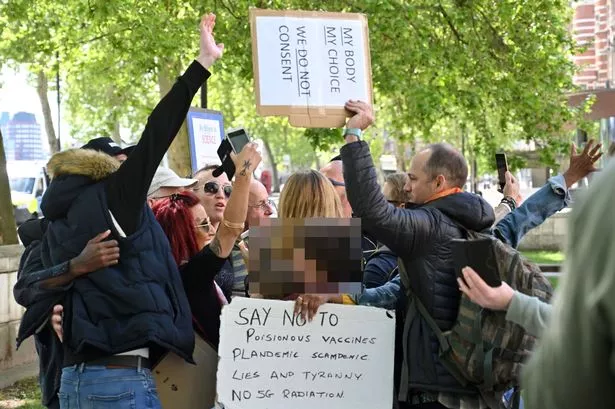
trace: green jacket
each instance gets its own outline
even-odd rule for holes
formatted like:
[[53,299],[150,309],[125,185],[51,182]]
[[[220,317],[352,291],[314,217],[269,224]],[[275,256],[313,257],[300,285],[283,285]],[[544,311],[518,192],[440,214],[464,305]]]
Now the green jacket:
[[569,220],[568,244],[564,278],[560,283],[554,302],[553,314],[550,325],[543,334],[536,352],[523,373],[526,409],[565,409],[590,408],[595,409],[615,407],[615,217],[615,162],[596,178],[582,200],[577,203]]

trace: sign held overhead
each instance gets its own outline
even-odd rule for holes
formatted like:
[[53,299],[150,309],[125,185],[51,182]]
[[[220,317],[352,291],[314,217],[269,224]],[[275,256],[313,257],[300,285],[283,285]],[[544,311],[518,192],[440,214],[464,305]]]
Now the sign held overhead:
[[343,127],[347,116],[344,104],[349,100],[361,100],[372,103],[371,68],[367,19],[364,14],[296,11],[281,11],[250,9],[250,18],[252,36],[253,62],[258,114],[265,116],[288,116],[291,125],[299,127]]

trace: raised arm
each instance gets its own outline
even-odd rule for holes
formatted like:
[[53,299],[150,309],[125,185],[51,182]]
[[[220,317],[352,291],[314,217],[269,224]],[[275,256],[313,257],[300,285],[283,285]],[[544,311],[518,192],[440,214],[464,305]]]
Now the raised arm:
[[500,239],[515,248],[519,245],[521,240],[527,232],[543,223],[546,219],[569,205],[571,201],[568,189],[591,173],[596,171],[595,164],[602,155],[600,144],[593,146],[593,141],[589,141],[581,154],[577,154],[576,147],[572,143],[570,158],[570,166],[564,173],[549,179],[548,183],[526,200],[523,204],[507,215],[495,226],[494,233]]
[[231,156],[237,171],[233,185],[233,190],[224,212],[223,219],[219,226],[215,236],[209,246],[213,253],[222,258],[225,258],[229,256],[237,239],[243,231],[247,213],[248,205],[249,189],[254,171],[261,162],[261,155],[257,150],[257,146],[253,143],[248,143],[237,156],[231,152]]
[[[378,184],[376,171],[368,145],[348,132],[345,136],[346,144],[340,151],[343,163],[346,192],[354,214],[361,218],[362,228],[371,234],[388,247],[396,254],[410,258],[413,254],[420,251],[429,244],[435,221],[431,212],[426,209],[400,209],[387,202]],[[347,129],[359,129],[363,130],[370,126],[374,119],[371,106],[364,103],[358,102],[345,105],[350,110],[356,114],[347,122]]]
[[212,13],[202,18],[200,26],[201,35],[200,44],[200,54],[151,113],[141,138],[137,145],[128,158],[122,165],[119,170],[109,177],[106,182],[107,201],[111,212],[126,235],[134,233],[140,221],[141,212],[146,200],[147,192],[157,168],[167,150],[182,126],[196,92],[210,75],[208,69],[222,55],[224,46],[215,42],[213,34],[213,29],[215,25],[215,17]]

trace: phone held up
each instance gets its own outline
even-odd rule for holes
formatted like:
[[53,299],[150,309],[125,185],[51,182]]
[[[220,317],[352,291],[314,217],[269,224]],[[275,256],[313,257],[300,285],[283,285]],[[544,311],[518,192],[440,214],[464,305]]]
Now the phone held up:
[[499,187],[498,191],[502,194],[505,184],[506,186],[506,172],[508,171],[508,167],[506,155],[503,153],[496,153],[495,155],[497,171],[498,171],[498,181]]
[[225,171],[230,181],[232,179],[235,173],[236,169],[231,157],[231,152],[238,154],[243,149],[245,145],[249,143],[250,139],[245,129],[240,128],[229,131],[217,151],[219,157],[221,161],[222,165],[213,171],[213,176],[217,177]]
[[470,267],[475,270],[480,277],[491,287],[500,287],[502,282],[498,267],[492,240],[490,239],[469,240],[459,239],[452,240],[453,248],[453,257],[455,269],[458,277],[463,278],[462,269],[466,267]]

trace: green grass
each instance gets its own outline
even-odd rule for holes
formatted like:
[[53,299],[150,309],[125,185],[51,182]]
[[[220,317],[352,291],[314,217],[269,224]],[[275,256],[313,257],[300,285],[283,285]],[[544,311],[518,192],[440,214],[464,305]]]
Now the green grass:
[[0,409],[45,409],[41,404],[41,398],[40,389],[37,378],[33,377],[18,382],[12,386],[0,390]]
[[562,252],[544,251],[524,251],[521,253],[531,261],[538,264],[561,264],[564,260],[564,256]]

